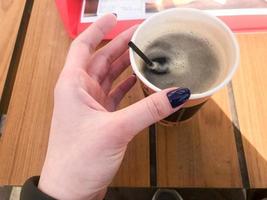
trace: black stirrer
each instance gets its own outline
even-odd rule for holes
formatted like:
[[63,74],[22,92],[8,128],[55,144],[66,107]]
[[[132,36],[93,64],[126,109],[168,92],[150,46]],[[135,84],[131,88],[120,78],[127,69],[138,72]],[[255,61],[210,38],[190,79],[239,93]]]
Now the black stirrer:
[[132,50],[138,54],[143,60],[147,65],[152,66],[153,66],[153,62],[138,48],[131,40],[128,44],[129,47],[133,49]]

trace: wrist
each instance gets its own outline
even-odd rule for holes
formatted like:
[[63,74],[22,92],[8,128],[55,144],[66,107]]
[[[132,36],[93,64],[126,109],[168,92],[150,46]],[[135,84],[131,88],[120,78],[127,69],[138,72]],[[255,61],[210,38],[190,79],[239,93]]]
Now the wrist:
[[61,175],[57,170],[46,170],[44,166],[44,168],[42,171],[38,185],[38,189],[44,193],[56,199],[73,200],[103,200],[106,192],[106,188],[100,191],[90,191],[90,186],[85,185],[78,181],[77,177],[65,177],[66,173],[66,172],[63,171]]
[[38,185],[39,190],[40,190],[44,193],[56,199],[62,199],[66,200],[71,199],[76,200],[91,199],[93,198],[88,198],[88,196],[84,196],[79,192],[80,188],[75,185],[75,181],[74,179],[73,184],[69,183],[69,181],[64,178],[63,174],[58,173],[56,169],[50,168],[54,170],[47,170],[46,171],[45,166],[41,173],[40,179]]

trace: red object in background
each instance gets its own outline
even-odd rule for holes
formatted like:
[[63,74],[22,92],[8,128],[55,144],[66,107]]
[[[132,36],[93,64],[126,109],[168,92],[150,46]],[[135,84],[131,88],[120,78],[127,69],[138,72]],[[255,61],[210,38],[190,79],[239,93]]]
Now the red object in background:
[[[71,38],[74,38],[81,32],[91,24],[92,23],[82,23],[80,22],[80,18],[82,6],[82,0],[56,0],[56,3],[60,14],[66,29],[68,32]],[[106,35],[105,39],[110,39],[114,38],[117,34],[138,23],[142,22],[142,20],[132,20],[128,21],[119,21],[116,27],[107,35]]]
[[[83,0],[55,0],[60,14],[66,29],[71,37],[74,38],[87,27],[92,23],[81,23],[80,21],[82,5]],[[245,32],[262,31],[267,30],[267,15],[242,15],[240,16],[219,16],[219,18],[223,20],[234,32]],[[117,25],[113,30],[113,31],[106,36],[105,39],[111,39],[115,37],[119,33],[135,24],[142,22],[142,20],[129,20],[127,21],[119,21]]]

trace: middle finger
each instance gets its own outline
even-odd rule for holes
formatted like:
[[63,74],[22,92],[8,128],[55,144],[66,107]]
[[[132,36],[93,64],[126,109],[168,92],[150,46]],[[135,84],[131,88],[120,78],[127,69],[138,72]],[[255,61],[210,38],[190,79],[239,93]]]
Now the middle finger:
[[138,26],[134,26],[123,32],[105,46],[98,50],[91,61],[91,66],[88,70],[88,73],[95,79],[100,83],[101,83],[108,73],[111,67],[112,63],[124,53],[128,48],[128,44],[133,34],[137,27]]
[[123,71],[130,66],[129,51],[127,50],[124,54],[115,61],[112,64],[108,73],[101,83],[101,86],[103,90],[106,94],[109,92],[112,86],[114,80],[118,78]]

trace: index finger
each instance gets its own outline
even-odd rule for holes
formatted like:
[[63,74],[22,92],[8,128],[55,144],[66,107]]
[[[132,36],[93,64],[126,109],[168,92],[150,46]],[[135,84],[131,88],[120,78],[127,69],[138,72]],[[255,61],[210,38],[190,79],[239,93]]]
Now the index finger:
[[94,23],[88,28],[79,35],[75,40],[75,42],[82,43],[86,45],[90,51],[94,51],[97,46],[103,39],[106,34],[114,28],[117,22],[116,17],[115,15],[111,14],[107,14],[102,17]]
[[111,14],[107,14],[102,17],[94,23],[88,28],[83,32],[73,41],[68,54],[66,63],[65,67],[68,68],[73,68],[73,67],[85,69],[87,68],[88,62],[89,59],[91,54],[95,51],[95,49],[99,43],[103,40],[104,36],[116,25],[117,21],[115,15]]

